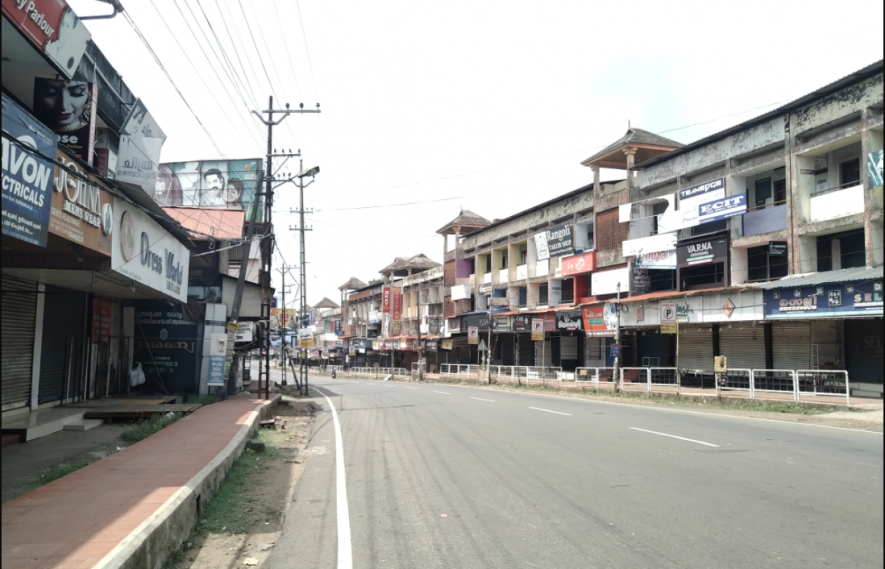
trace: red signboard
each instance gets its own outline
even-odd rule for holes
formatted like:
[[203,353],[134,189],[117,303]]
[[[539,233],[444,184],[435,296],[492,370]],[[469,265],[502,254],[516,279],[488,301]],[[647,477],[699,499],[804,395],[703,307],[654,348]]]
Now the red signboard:
[[402,289],[398,287],[393,289],[392,298],[392,320],[397,322],[401,320],[402,307]]
[[64,0],[2,0],[2,11],[9,21],[19,28],[23,35],[52,60],[69,79],[73,76],[84,53],[91,34]]
[[542,316],[544,323],[544,331],[556,331],[556,314],[553,312],[546,312]]
[[109,337],[111,334],[112,310],[112,301],[96,297],[93,301],[93,319],[92,336],[94,340],[100,337]]
[[595,251],[584,253],[562,259],[562,275],[564,276],[596,271],[596,255]]
[[605,321],[605,309],[611,305],[608,304],[589,307],[582,308],[582,314],[584,326],[587,336],[615,336],[614,331],[609,329]]
[[389,313],[391,310],[391,287],[383,287],[382,300],[382,313]]

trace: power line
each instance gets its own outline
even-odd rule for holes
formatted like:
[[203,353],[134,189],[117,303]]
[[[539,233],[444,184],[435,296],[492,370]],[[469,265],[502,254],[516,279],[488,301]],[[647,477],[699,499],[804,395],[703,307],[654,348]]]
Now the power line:
[[227,161],[227,158],[205,126],[199,118],[180,90],[163,64],[145,37],[132,19],[128,11],[123,11],[123,16],[141,40],[176,91],[209,139],[212,144],[221,156]]
[[[240,57],[240,51],[245,52],[245,47],[237,31],[235,26],[233,34],[227,26],[227,20],[222,13],[221,5],[218,0],[214,0],[228,35],[231,39],[232,46],[243,73],[243,77],[252,97],[256,107],[258,106],[257,99],[251,85],[251,81],[248,80],[246,69]],[[232,13],[226,7],[228,17],[233,21]],[[250,67],[257,83],[258,79],[257,73]],[[237,46],[234,42],[235,38],[237,40],[241,49],[237,49]]]
[[[193,62],[179,41],[176,33],[174,33],[162,14],[157,8],[153,0],[150,0],[152,6],[160,17],[173,39],[181,50],[187,60],[193,68],[201,82],[218,106],[220,110],[224,110],[221,104],[215,96],[214,89],[210,89],[205,80],[200,73],[197,67]],[[249,125],[241,115],[238,115],[248,131],[259,145],[261,141],[257,139],[255,133],[249,129]],[[225,94],[227,94],[232,103],[236,106],[228,90],[224,89]],[[236,132],[241,135],[240,131],[235,127]],[[210,67],[214,68],[210,61]],[[206,55],[204,50],[203,54]]]
[[287,57],[295,84],[296,84],[296,88],[299,99],[302,99],[300,87],[295,70],[291,55],[291,51],[287,39],[287,35],[283,30],[281,22],[282,20],[279,13],[276,0],[272,0],[275,12],[277,16],[277,23],[280,30],[280,35],[286,48]]
[[295,4],[298,11],[300,25],[304,42],[305,49],[308,60],[311,73],[311,77],[314,84],[314,88],[318,98],[319,98],[319,91],[314,72],[311,59],[303,21],[303,17],[300,9],[300,5],[299,0],[296,0]]

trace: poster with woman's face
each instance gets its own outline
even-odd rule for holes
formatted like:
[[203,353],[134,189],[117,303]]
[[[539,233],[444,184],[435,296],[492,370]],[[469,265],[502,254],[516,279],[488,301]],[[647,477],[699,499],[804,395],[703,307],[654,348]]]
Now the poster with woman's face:
[[93,83],[63,79],[39,78],[35,78],[34,105],[34,116],[59,136],[59,145],[68,149],[83,160],[91,163],[91,156],[95,138],[94,106],[97,93]]

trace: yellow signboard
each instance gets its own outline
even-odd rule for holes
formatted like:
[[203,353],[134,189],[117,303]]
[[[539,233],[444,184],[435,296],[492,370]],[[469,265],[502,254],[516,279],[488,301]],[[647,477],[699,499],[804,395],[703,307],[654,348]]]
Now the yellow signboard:
[[312,337],[307,337],[309,338],[302,338],[300,341],[300,345],[301,349],[314,348],[314,341]]
[[660,332],[663,334],[678,334],[678,322],[666,322],[661,324],[661,328]]

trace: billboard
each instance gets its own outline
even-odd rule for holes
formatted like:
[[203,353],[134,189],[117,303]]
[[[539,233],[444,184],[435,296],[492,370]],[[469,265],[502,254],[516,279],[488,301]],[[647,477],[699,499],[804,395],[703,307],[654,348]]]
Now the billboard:
[[538,261],[546,260],[552,257],[565,256],[569,256],[574,254],[573,237],[570,225],[565,224],[551,227],[539,233],[534,236],[538,253]]
[[701,224],[706,223],[723,220],[736,216],[745,214],[747,211],[747,198],[746,194],[738,194],[726,198],[713,200],[699,205],[699,220]]
[[64,0],[2,0],[2,10],[12,24],[18,27],[22,34],[50,59],[66,78],[73,77],[85,52],[87,44],[92,35],[78,17]]
[[[158,178],[151,196],[160,206],[212,207],[243,210],[246,212],[246,220],[250,219],[252,206],[254,202],[256,189],[260,184],[263,165],[262,158],[237,160],[216,160],[177,162],[160,164]],[[256,220],[263,221],[262,199],[259,198]]]
[[55,156],[57,136],[4,94],[2,98],[2,130],[14,140],[2,137],[2,233],[44,248],[47,242],[50,217],[51,188],[55,166],[50,159]]
[[34,91],[33,106],[34,116],[59,136],[58,145],[66,148],[82,160],[92,165],[95,140],[97,116],[97,85],[89,82],[37,77],[34,81]]

